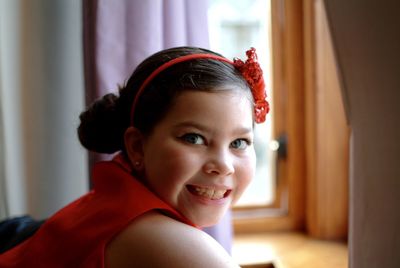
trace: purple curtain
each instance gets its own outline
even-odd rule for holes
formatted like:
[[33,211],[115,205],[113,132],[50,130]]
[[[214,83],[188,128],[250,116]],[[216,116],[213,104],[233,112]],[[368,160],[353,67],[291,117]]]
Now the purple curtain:
[[124,83],[138,64],[148,56],[160,50],[176,46],[190,45],[208,48],[209,44],[207,26],[207,1],[189,0],[153,0],[149,1],[135,0],[120,0],[116,1],[102,0],[84,1],[85,22],[88,27],[85,31],[86,50],[89,72],[92,86],[88,87],[90,101],[116,89],[118,84]]
[[[88,0],[83,2],[84,22],[85,82],[86,88],[86,100],[88,104],[105,94],[117,90],[119,84],[124,84],[138,64],[148,56],[160,50],[172,47],[187,45],[209,48],[207,24],[207,14],[208,2],[196,0],[152,0],[148,1],[138,0],[120,0],[116,1],[102,0]],[[230,213],[220,222],[222,223],[210,228],[206,228],[207,232],[223,245],[229,253],[231,249],[232,231]],[[108,156],[91,154],[90,159],[90,165],[99,160]]]

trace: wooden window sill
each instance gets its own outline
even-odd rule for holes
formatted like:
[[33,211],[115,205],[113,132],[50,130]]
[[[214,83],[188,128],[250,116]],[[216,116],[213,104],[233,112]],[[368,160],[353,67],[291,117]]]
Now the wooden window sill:
[[310,267],[317,268],[321,267],[326,268],[344,268],[348,267],[348,255],[347,244],[343,242],[338,242],[321,240],[317,240],[300,233],[288,232],[284,233],[268,233],[246,234],[235,235],[232,251],[233,258],[240,264],[242,268],[261,268],[265,267],[274,268],[299,268]]

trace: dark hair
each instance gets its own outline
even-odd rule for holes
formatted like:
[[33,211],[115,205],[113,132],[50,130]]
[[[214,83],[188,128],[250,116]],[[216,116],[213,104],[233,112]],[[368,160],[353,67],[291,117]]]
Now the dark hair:
[[[193,90],[207,91],[234,90],[243,90],[246,97],[252,100],[251,92],[247,83],[239,72],[229,63],[211,59],[195,59],[176,64],[159,73],[149,84],[139,98],[135,111],[135,115],[133,119],[134,125],[145,135],[151,133],[155,125],[164,117],[174,100],[182,91]],[[191,47],[178,47],[161,51],[149,57],[138,66],[129,79],[124,87],[119,89],[119,96],[108,94],[96,101],[85,111],[80,116],[81,123],[78,128],[78,134],[81,144],[89,150],[101,153],[113,153],[120,150],[124,150],[124,133],[131,124],[130,114],[133,100],[139,88],[144,81],[156,68],[173,59],[185,55],[202,53],[220,55],[206,49]]]

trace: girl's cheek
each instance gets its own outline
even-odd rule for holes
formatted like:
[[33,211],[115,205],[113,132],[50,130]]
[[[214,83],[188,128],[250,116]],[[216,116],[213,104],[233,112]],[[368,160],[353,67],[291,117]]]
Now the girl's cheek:
[[255,155],[254,157],[250,157],[245,161],[241,161],[242,167],[241,165],[240,171],[237,175],[237,189],[235,198],[233,200],[233,204],[235,204],[239,199],[247,188],[253,179],[255,175]]
[[244,160],[241,161],[241,171],[243,178],[244,176],[243,180],[248,181],[250,181],[253,177],[255,173],[255,162],[255,157],[251,155]]

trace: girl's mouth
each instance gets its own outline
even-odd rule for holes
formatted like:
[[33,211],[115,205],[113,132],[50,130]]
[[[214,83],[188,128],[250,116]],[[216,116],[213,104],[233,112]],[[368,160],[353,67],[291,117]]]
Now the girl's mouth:
[[206,198],[213,200],[217,200],[222,199],[228,196],[232,190],[226,189],[218,189],[207,187],[203,187],[191,185],[188,185],[186,186],[190,193],[194,194],[194,195]]

